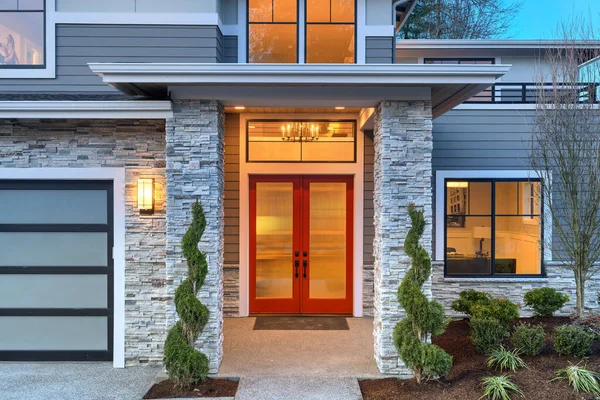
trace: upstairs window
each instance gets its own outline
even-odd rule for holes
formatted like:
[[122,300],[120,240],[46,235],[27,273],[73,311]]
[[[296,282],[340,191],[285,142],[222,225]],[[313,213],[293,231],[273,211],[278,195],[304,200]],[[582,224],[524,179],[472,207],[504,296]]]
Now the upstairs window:
[[247,60],[251,63],[296,63],[298,59],[298,48],[297,0],[249,0],[248,17],[248,44],[249,48]]
[[0,5],[0,69],[26,69],[45,68],[45,9],[44,0],[1,0]]
[[327,63],[350,64],[355,62],[355,0],[306,0],[306,63]]
[[481,276],[540,275],[542,263],[540,240],[542,236],[540,189],[541,182],[537,180],[491,179],[447,179],[445,183],[446,190],[445,199],[446,207],[445,240],[446,252],[445,263],[447,276]]
[[482,65],[490,65],[495,64],[495,59],[491,58],[426,58],[424,61],[425,64],[461,64]]

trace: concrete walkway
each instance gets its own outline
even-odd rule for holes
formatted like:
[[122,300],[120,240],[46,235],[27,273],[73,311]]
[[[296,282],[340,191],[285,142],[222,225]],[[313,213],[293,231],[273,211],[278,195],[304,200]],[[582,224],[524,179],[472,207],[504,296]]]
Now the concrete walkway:
[[361,400],[362,396],[360,390],[357,379],[353,378],[319,378],[302,376],[300,377],[274,377],[252,378],[241,378],[240,383],[235,400],[349,400]]
[[123,369],[114,369],[111,363],[43,363],[38,364],[26,363],[0,363],[0,399],[5,400],[125,400],[140,400],[153,384],[160,367],[147,366],[141,367],[131,367]]
[[350,330],[332,331],[281,331],[253,330],[255,318],[225,318],[224,323],[224,356],[217,376],[247,378],[264,377],[274,378],[281,377],[329,378],[374,378],[381,377],[374,360],[373,329],[373,320],[369,318],[347,318]]

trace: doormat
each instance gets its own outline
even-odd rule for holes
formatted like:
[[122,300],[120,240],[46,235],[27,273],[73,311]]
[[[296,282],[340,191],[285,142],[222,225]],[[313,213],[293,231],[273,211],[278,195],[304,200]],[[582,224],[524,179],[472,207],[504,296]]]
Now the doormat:
[[253,330],[349,330],[349,326],[345,317],[310,317],[288,316],[266,316],[264,317],[257,317],[254,326]]

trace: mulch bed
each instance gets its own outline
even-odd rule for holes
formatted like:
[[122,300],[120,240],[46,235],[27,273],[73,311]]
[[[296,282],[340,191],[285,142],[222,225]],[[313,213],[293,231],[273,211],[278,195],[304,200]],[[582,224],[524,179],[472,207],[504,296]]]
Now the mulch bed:
[[144,399],[186,398],[221,397],[234,397],[237,391],[239,382],[223,379],[215,379],[207,378],[204,382],[193,386],[187,389],[180,389],[170,380],[163,381],[152,386],[143,398]]
[[[475,347],[468,338],[469,328],[467,321],[452,321],[443,335],[433,338],[433,343],[441,347],[453,356],[453,368],[444,379],[424,383],[419,385],[413,380],[400,380],[393,378],[360,381],[360,387],[365,400],[394,399],[429,400],[436,399],[453,400],[464,400],[479,399],[483,392],[480,382],[483,377],[501,374],[496,370],[486,368],[487,358],[476,351]],[[580,362],[579,358],[557,355],[554,351],[550,335],[555,327],[571,322],[569,318],[555,317],[551,318],[524,318],[522,321],[543,326],[546,333],[546,344],[540,355],[533,357],[523,357],[529,368],[509,374],[512,381],[522,389],[527,399],[562,400],[594,399],[583,394],[575,394],[565,381],[548,382],[554,378],[554,371],[567,367],[571,363],[576,364]],[[600,372],[600,345],[596,342],[594,346],[593,354],[587,361],[587,368]]]

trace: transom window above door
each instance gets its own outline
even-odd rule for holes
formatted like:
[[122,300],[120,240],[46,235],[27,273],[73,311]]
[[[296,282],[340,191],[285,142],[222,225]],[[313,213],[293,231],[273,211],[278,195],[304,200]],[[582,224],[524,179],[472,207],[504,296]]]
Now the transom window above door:
[[247,162],[356,162],[356,146],[355,121],[296,120],[247,120]]
[[[355,0],[276,0],[248,0],[248,63],[297,63],[303,60],[307,63],[355,63],[355,32],[356,10]],[[301,13],[300,6],[304,7]]]

